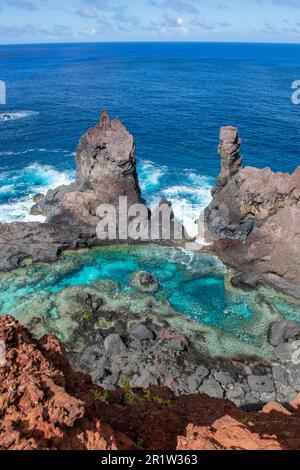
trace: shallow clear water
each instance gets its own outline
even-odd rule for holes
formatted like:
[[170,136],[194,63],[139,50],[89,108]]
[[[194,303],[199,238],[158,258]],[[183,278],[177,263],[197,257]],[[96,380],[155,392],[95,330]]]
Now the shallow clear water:
[[[249,342],[254,341],[261,332],[252,328],[258,317],[263,317],[263,310],[268,303],[272,302],[272,298],[256,299],[258,293],[252,294],[229,288],[226,279],[227,273],[225,268],[216,257],[206,254],[197,254],[172,248],[164,248],[156,246],[140,246],[136,247],[121,246],[117,247],[104,247],[75,253],[71,252],[63,254],[58,262],[52,265],[38,264],[25,266],[12,273],[0,274],[0,314],[13,312],[17,317],[24,304],[41,305],[33,303],[47,295],[55,295],[71,286],[90,285],[100,280],[115,280],[124,294],[134,292],[131,282],[132,275],[138,271],[148,271],[160,281],[160,289],[156,295],[159,300],[167,300],[175,310],[198,322],[204,323]],[[300,322],[300,306],[289,306],[284,299],[280,299],[281,308],[280,313],[284,317],[294,314],[294,319]],[[299,317],[295,319],[295,312],[299,312]],[[274,298],[274,307],[279,300]],[[48,315],[53,314],[49,310]]]

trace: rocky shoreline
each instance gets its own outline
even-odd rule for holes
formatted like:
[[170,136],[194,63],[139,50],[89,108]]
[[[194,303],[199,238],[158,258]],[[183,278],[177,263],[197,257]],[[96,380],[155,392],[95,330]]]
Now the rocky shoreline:
[[[119,309],[109,309],[103,300],[102,287],[68,292],[70,309],[66,322],[68,333],[63,342],[74,368],[90,375],[95,384],[109,390],[114,390],[128,380],[132,387],[164,386],[177,395],[204,393],[215,398],[225,398],[246,409],[258,408],[271,401],[289,403],[300,391],[300,372],[295,356],[300,347],[300,326],[294,322],[275,321],[269,333],[269,344],[272,351],[272,361],[264,361],[259,358],[230,360],[209,357],[196,350],[191,339],[174,327],[161,312],[165,307],[170,314],[169,308],[160,303],[161,317],[150,304],[143,300],[143,319],[138,320],[132,306],[120,304]],[[300,167],[293,175],[273,174],[270,170],[242,169],[241,144],[236,128],[226,127],[221,130],[219,149],[222,163],[222,171],[213,190],[213,201],[205,212],[206,239],[213,243],[213,249],[225,263],[240,271],[231,281],[234,287],[253,291],[264,284],[300,299],[300,233]],[[132,203],[143,203],[136,170],[136,153],[134,139],[117,119],[111,122],[107,114],[103,113],[99,123],[82,137],[77,152],[77,168],[76,181],[69,186],[57,188],[38,200],[31,213],[46,215],[46,224],[30,223],[0,224],[0,271],[12,271],[29,257],[34,261],[53,262],[65,250],[95,247],[101,243],[96,234],[98,219],[96,210],[100,203],[109,203],[116,207],[120,196],[127,195]],[[155,294],[159,283],[148,273],[135,273],[134,286],[146,294]],[[27,325],[24,312],[24,323],[38,338],[40,330],[44,335],[47,321],[37,312]]]
[[71,340],[65,343],[68,356],[74,369],[89,374],[92,378],[93,382],[107,390],[114,390],[127,382],[134,388],[148,388],[152,386],[168,387],[176,396],[203,393],[214,398],[225,398],[233,402],[237,406],[247,410],[258,409],[270,401],[286,404],[293,400],[300,391],[300,325],[282,320],[271,325],[268,338],[272,351],[273,358],[271,362],[249,357],[241,357],[234,360],[210,357],[198,351],[188,337],[172,327],[168,321],[168,317],[145,313],[143,321],[139,321],[136,315],[129,308],[122,308],[118,311],[106,311],[104,300],[93,291],[93,295],[87,292],[82,294],[82,311],[90,312],[85,316],[80,311],[77,315],[78,326],[73,333]]
[[[57,293],[44,292],[43,296],[20,299],[22,306],[16,313],[16,317],[37,339],[52,332],[58,336],[64,345],[67,356],[75,370],[90,375],[94,383],[106,390],[113,391],[127,383],[132,387],[148,389],[151,385],[168,388],[177,396],[202,393],[215,398],[226,398],[245,410],[259,409],[271,400],[284,404],[289,403],[300,391],[300,325],[276,317],[268,323],[265,342],[268,348],[266,358],[263,353],[265,349],[260,339],[256,345],[228,334],[226,339],[226,332],[193,320],[189,317],[175,311],[168,302],[155,298],[160,284],[149,272],[135,272],[131,278],[132,292],[127,292],[112,281],[98,281],[88,286],[69,286]],[[7,273],[5,281],[1,280],[2,287],[11,281]],[[21,275],[17,282],[23,285],[25,277]],[[50,271],[49,276],[54,277],[54,273]],[[39,277],[44,274],[39,269]]]

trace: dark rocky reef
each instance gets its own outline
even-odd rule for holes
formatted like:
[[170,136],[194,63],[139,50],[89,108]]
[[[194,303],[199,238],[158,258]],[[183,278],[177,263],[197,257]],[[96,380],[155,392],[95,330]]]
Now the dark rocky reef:
[[[77,299],[81,301],[81,311],[71,316],[77,325],[68,341],[64,342],[68,356],[74,369],[90,375],[94,383],[109,390],[114,390],[124,384],[124,377],[132,386],[146,389],[151,386],[168,387],[176,396],[203,393],[213,398],[225,398],[246,409],[258,409],[270,401],[276,401],[283,404],[288,403],[295,398],[300,391],[300,371],[297,362],[300,340],[300,325],[283,320],[271,323],[268,334],[268,341],[272,348],[272,358],[270,363],[257,358],[242,357],[231,360],[210,356],[197,350],[193,342],[178,329],[171,326],[171,319],[164,316],[161,304],[156,315],[149,299],[147,312],[138,319],[130,303],[116,311],[110,310],[100,291],[94,290],[92,295],[82,289]],[[155,280],[148,273],[140,272],[133,277],[134,284],[148,277],[147,285],[156,285]],[[31,331],[36,332],[36,324],[29,325]],[[202,342],[206,341],[204,332]]]
[[222,170],[212,191],[213,201],[205,212],[206,237],[208,241],[213,241],[216,252],[224,262],[242,272],[233,282],[238,286],[249,288],[255,288],[260,284],[266,284],[296,297],[300,297],[300,166],[292,175],[281,173],[274,173],[268,168],[260,170],[248,167],[242,168],[243,159],[240,153],[241,140],[239,139],[237,127],[225,127],[221,129],[219,151],[221,158]]

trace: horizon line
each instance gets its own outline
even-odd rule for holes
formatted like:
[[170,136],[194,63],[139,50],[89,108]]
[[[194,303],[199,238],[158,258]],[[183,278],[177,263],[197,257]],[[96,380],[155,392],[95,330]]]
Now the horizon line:
[[46,42],[31,42],[9,43],[0,43],[0,47],[15,46],[28,46],[41,45],[39,46],[48,45],[70,45],[107,44],[242,44],[249,45],[253,44],[260,45],[292,45],[299,46],[300,42],[291,42],[269,41],[204,41],[198,40],[200,41],[164,40],[138,40],[110,41],[104,40],[102,41],[66,41],[58,42],[60,41]]

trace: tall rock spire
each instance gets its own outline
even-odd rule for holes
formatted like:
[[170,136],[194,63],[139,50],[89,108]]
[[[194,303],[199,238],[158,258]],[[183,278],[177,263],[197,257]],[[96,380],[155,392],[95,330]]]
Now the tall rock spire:
[[238,173],[242,166],[243,160],[240,151],[242,141],[239,137],[237,128],[232,126],[226,126],[221,128],[220,133],[220,140],[218,150],[219,154],[221,158],[221,172],[219,176],[215,186],[213,190],[213,195],[221,191],[228,182],[231,177]]
[[221,172],[212,191],[213,199],[211,203],[205,210],[205,236],[208,241],[214,242],[215,250],[224,262],[244,273],[238,282],[245,285],[251,278],[251,284],[264,283],[300,298],[300,234],[299,230],[300,222],[300,166],[293,174],[273,173],[270,168],[260,169],[248,167],[242,168],[243,159],[240,153],[241,141],[238,135],[238,129],[234,127],[222,127],[220,134],[219,152],[221,159]]
[[136,166],[136,145],[133,137],[127,130],[123,124],[117,119],[111,121],[106,111],[103,111],[100,120],[96,126],[88,131],[81,139],[77,150],[76,167],[77,165],[76,180],[76,184],[79,190],[83,191],[90,190],[94,192],[98,203],[108,203],[117,205],[120,196],[127,196],[130,204],[141,202],[141,193],[138,181]]

